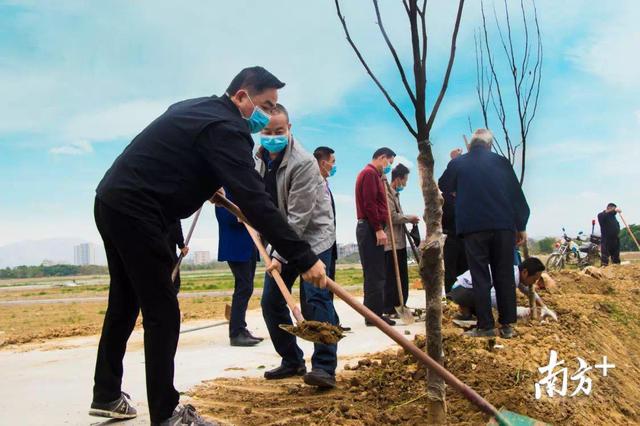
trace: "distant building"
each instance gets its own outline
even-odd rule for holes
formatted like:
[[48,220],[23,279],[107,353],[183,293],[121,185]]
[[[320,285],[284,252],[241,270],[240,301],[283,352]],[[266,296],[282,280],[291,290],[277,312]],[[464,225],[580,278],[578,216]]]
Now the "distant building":
[[48,259],[44,259],[41,264],[41,266],[45,266],[45,267],[63,264],[65,263],[61,261],[57,261]]
[[208,251],[194,251],[193,254],[193,264],[195,265],[199,265],[206,264],[211,262],[210,252]]
[[96,254],[95,245],[91,243],[83,243],[74,247],[74,265],[96,265]]
[[347,244],[338,244],[338,258],[343,258],[355,253],[358,253],[358,248],[357,244],[353,243],[349,243]]

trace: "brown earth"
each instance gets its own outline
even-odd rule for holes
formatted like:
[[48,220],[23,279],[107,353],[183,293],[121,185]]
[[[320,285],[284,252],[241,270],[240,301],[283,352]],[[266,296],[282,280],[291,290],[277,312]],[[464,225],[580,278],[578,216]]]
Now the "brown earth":
[[[527,324],[522,322],[517,328],[519,336],[510,340],[475,339],[462,336],[460,329],[453,327],[451,319],[456,309],[452,306],[446,306],[443,329],[447,368],[495,405],[554,424],[571,425],[613,425],[640,424],[640,266],[630,265],[604,269],[604,278],[599,280],[576,272],[564,272],[554,275],[559,285],[553,293],[542,293],[543,298],[559,315],[559,322]],[[353,364],[338,376],[338,389],[326,392],[319,392],[302,384],[299,378],[275,382],[258,379],[219,379],[203,383],[191,392],[195,405],[208,416],[225,423],[243,425],[361,425],[399,424],[416,425],[426,423],[425,384],[425,370],[401,350],[371,355]],[[593,382],[591,394],[568,397],[578,383],[569,379],[567,397],[542,397],[539,401],[534,398],[535,383],[543,377],[537,369],[548,364],[550,349],[556,350],[560,360],[564,360],[570,376],[578,369],[577,357],[581,357],[592,366],[601,362],[604,355],[616,366],[604,378],[600,370],[593,369],[586,374]],[[451,387],[446,389],[449,424],[460,425],[485,424],[488,419]],[[415,342],[424,347],[424,337],[417,337]]]
[[[21,305],[3,306],[0,310],[0,348],[12,345],[19,345],[35,342],[40,342],[61,337],[84,336],[99,334],[106,310],[107,302],[81,302],[33,305]],[[220,319],[224,318],[225,305],[231,303],[231,297],[215,297],[203,296],[201,297],[180,299],[180,306],[184,320],[207,319]],[[249,309],[255,309],[259,307],[259,297],[253,297],[250,302]],[[137,322],[136,327],[141,327],[141,315]]]

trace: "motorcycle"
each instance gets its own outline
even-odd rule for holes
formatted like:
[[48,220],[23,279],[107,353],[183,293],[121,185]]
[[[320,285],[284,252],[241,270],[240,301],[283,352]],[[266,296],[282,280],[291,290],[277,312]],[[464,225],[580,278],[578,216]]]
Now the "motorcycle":
[[589,240],[584,239],[584,234],[581,230],[575,238],[570,238],[563,227],[563,237],[556,244],[556,250],[548,258],[546,264],[546,269],[551,272],[562,270],[566,265],[574,265],[579,268],[583,268],[590,265],[595,265],[600,258],[600,237],[593,234],[593,228]]

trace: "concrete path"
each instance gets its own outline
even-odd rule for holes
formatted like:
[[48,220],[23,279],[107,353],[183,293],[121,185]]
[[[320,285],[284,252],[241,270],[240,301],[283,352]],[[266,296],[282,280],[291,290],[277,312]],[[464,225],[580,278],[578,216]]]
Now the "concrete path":
[[[54,340],[43,344],[24,346],[17,350],[0,350],[0,367],[2,378],[0,389],[0,424],[41,425],[98,425],[102,423],[99,418],[88,416],[87,412],[91,401],[92,379],[98,336]],[[175,385],[179,391],[186,391],[202,381],[220,377],[260,377],[265,370],[279,365],[279,359],[268,339],[253,348],[229,347],[227,326],[223,326],[182,334],[176,357]],[[364,320],[344,303],[336,301],[336,307],[343,325],[350,326],[353,330],[339,345],[339,370],[348,361],[368,353],[380,351],[394,346],[394,342],[374,327],[364,327]],[[124,362],[125,374],[122,388],[131,395],[139,414],[137,419],[121,423],[125,425],[149,425],[149,420],[146,400],[142,330],[138,330],[132,335]],[[247,320],[254,335],[269,337],[260,311],[250,311]],[[412,291],[407,305],[414,307],[424,307],[424,292]],[[411,340],[415,333],[424,333],[424,321],[410,326],[397,326],[398,331],[409,330]],[[182,325],[183,330],[217,322],[213,321],[193,321]],[[313,344],[304,341],[299,345],[304,350],[308,366]]]

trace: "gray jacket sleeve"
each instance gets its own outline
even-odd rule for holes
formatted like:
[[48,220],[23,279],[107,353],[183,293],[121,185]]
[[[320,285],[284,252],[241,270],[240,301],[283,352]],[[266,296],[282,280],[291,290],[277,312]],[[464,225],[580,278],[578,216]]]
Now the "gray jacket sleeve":
[[303,235],[306,228],[313,216],[317,201],[320,197],[323,187],[323,183],[316,161],[311,158],[300,163],[292,173],[291,181],[292,181],[287,200],[287,218],[289,224],[299,236]]

